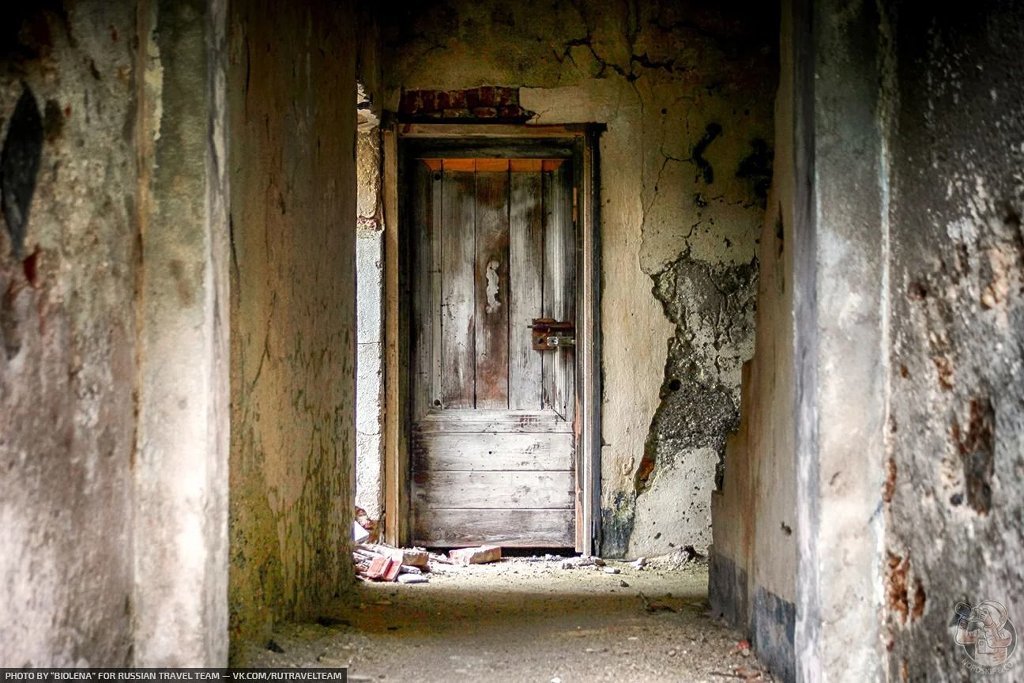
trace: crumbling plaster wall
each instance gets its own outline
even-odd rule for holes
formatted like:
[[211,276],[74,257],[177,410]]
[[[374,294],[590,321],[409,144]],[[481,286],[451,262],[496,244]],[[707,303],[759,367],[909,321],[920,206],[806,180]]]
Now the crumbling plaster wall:
[[384,245],[382,136],[379,125],[381,117],[381,42],[379,26],[373,7],[361,4],[356,7],[356,21],[358,28],[357,73],[356,211],[357,347],[355,504],[366,511],[371,520],[380,520],[383,513],[384,437]]
[[231,555],[230,574],[231,635],[234,641],[267,636],[275,620],[309,618],[352,579],[349,556],[355,449],[355,251],[356,29],[351,6],[324,1],[285,6],[243,1],[231,3],[229,22],[230,65],[229,76],[231,211],[232,331]]
[[364,509],[372,520],[379,520],[383,509],[383,364],[384,360],[383,297],[383,229],[381,179],[381,140],[379,128],[371,122],[362,125],[357,140],[357,221],[356,244],[357,306],[357,380],[356,413],[357,444],[356,457],[356,504]]
[[[888,530],[882,568],[885,578],[889,672],[894,679],[936,679],[966,673],[963,649],[955,647],[949,624],[955,602],[992,600],[1004,604],[1019,633],[1024,620],[1024,572],[1024,315],[1024,103],[1021,87],[1020,45],[1024,42],[1024,6],[1006,2],[985,4],[965,13],[938,5],[899,3],[891,13],[895,63],[889,146],[891,195],[890,323],[892,340],[885,504]],[[1019,680],[1023,665],[1018,651],[1004,680]]]
[[0,564],[0,663],[6,666],[217,666],[226,662],[226,462],[227,458],[226,223],[223,165],[223,2],[52,2],[4,7],[0,14],[0,171],[4,213],[0,253],[0,469],[0,538],[4,552]]
[[710,542],[710,501],[727,434],[737,428],[741,363],[751,356],[757,273],[756,246],[771,169],[771,105],[777,68],[775,54],[777,19],[770,4],[744,4],[725,9],[711,3],[553,3],[449,2],[388,13],[382,18],[384,38],[395,48],[384,53],[385,106],[394,111],[402,89],[460,89],[486,85],[520,86],[521,106],[536,113],[530,123],[607,123],[601,142],[602,331],[603,349],[602,554],[643,556],[691,543],[703,551]]
[[[0,612],[4,635],[0,640],[0,662],[4,666],[128,665],[131,661],[132,543],[132,463],[134,451],[134,411],[135,325],[133,305],[137,265],[135,216],[137,195],[134,143],[135,7],[129,3],[84,2],[71,14],[60,7],[0,10],[0,142],[8,159],[18,100],[27,96],[42,115],[39,121],[40,163],[20,254],[15,253],[8,221],[0,217],[0,466]],[[8,172],[4,185],[14,181]]]
[[793,345],[793,266],[792,229],[794,221],[796,176],[794,148],[794,58],[791,12],[783,11],[780,32],[780,80],[775,106],[774,174],[758,250],[759,274],[754,358],[744,366],[740,428],[728,441],[723,486],[713,494],[712,504],[714,541],[710,565],[709,596],[714,611],[748,633],[755,652],[783,681],[795,678],[794,643],[796,580],[796,507]]
[[133,599],[134,659],[138,666],[222,666],[227,660],[227,467],[229,440],[228,323],[228,234],[224,80],[226,71],[225,2],[190,0],[171,3],[153,1],[138,4],[140,102],[135,142],[139,161],[139,273],[136,307],[139,338],[135,474],[134,555],[135,591]]

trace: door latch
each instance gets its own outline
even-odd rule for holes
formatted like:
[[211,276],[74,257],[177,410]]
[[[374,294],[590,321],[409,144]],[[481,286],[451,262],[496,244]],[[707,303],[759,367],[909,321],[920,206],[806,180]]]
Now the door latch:
[[532,349],[539,351],[548,351],[566,347],[574,347],[576,342],[574,322],[568,321],[559,322],[551,318],[534,319],[529,327],[532,331]]

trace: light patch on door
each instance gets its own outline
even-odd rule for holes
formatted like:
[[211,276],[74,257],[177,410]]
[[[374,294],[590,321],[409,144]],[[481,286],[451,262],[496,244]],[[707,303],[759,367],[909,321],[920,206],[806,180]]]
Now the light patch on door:
[[494,260],[490,260],[487,265],[486,272],[486,280],[487,284],[486,289],[487,303],[485,308],[486,314],[491,314],[500,309],[501,304],[498,298],[499,292],[499,276],[498,272],[500,265],[498,261]]

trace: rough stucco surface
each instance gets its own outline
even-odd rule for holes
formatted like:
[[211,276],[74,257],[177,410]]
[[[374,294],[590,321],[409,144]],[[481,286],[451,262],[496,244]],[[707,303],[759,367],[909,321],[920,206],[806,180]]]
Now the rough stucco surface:
[[[993,600],[1005,604],[1019,635],[1024,622],[1024,539],[1021,532],[1024,509],[1024,200],[1024,98],[1020,86],[1020,46],[1024,40],[1024,7],[1014,3],[992,3],[967,14],[918,5],[904,5],[894,14],[898,96],[891,139],[891,290],[892,363],[886,498],[888,533],[884,563],[890,676],[935,679],[966,674],[963,650],[954,646],[950,620],[955,602]],[[1019,680],[1023,665],[1019,650],[1006,680]]]
[[714,541],[709,583],[709,596],[713,609],[750,634],[755,653],[783,680],[794,679],[793,605],[796,591],[796,540],[794,420],[792,227],[794,218],[793,91],[791,29],[788,15],[783,15],[782,25],[780,90],[776,99],[774,176],[760,239],[755,354],[744,371],[740,428],[727,444],[723,486],[713,496]]
[[[797,159],[797,187],[813,181],[813,207],[793,224],[796,367],[797,528],[798,557],[796,655],[798,675],[807,680],[841,676],[872,681],[885,675],[879,657],[881,597],[878,557],[882,539],[881,497],[887,375],[885,296],[886,228],[883,218],[885,202],[880,83],[885,72],[881,19],[875,2],[821,2],[810,5],[813,60],[805,56],[802,68],[813,65],[814,80],[798,81],[797,101],[813,100],[813,114],[796,123],[796,146],[813,148],[813,159]],[[796,35],[793,41],[805,47],[807,35]]]
[[266,636],[274,620],[308,618],[352,579],[348,550],[351,525],[354,451],[355,329],[355,50],[339,49],[355,41],[348,9],[325,2],[278,8],[256,3],[232,3],[229,24],[230,65],[229,76],[231,207],[232,226],[232,391],[230,604],[232,639]]
[[648,554],[690,543],[703,550],[710,541],[710,497],[726,434],[737,427],[740,364],[752,354],[757,241],[770,169],[771,104],[777,66],[774,54],[777,20],[769,6],[722,9],[709,3],[545,3],[449,2],[386,14],[381,35],[395,48],[384,55],[385,107],[395,110],[402,89],[459,89],[487,85],[520,86],[521,107],[537,114],[531,123],[607,123],[601,142],[602,331],[603,347],[602,554]]
[[227,660],[227,584],[228,332],[226,179],[224,173],[224,2],[191,1],[140,5],[143,96],[136,139],[141,153],[139,231],[142,264],[137,310],[140,323],[137,445],[134,466],[135,499],[134,534],[134,662],[144,666],[222,666]]
[[372,520],[379,520],[382,512],[383,436],[382,432],[383,346],[382,308],[383,276],[382,232],[360,232],[356,241],[357,290],[358,294],[356,427],[357,431],[356,504],[364,509]]
[[356,156],[357,201],[356,266],[357,288],[356,476],[356,505],[362,507],[372,520],[379,520],[383,510],[383,424],[383,227],[381,204],[381,170],[380,133],[376,126],[358,134]]
[[133,293],[135,274],[134,52],[135,7],[127,3],[81,2],[73,11],[5,8],[0,13],[0,146],[7,138],[11,118],[24,81],[43,116],[44,138],[37,182],[27,224],[23,261],[14,257],[6,223],[0,218],[0,477],[0,662],[5,666],[123,666],[131,663],[132,497],[134,335]]

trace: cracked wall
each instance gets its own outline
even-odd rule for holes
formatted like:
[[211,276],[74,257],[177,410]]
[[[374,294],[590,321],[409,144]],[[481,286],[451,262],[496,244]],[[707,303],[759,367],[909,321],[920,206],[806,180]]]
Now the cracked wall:
[[283,9],[263,3],[235,2],[229,18],[230,68],[229,72],[231,205],[232,339],[231,380],[232,384],[230,622],[232,642],[267,637],[276,620],[310,618],[353,579],[349,555],[355,451],[355,255],[356,25],[349,5],[315,1]]
[[535,113],[530,123],[607,123],[601,139],[602,332],[603,344],[602,552],[607,555],[652,554],[691,544],[702,550],[710,543],[710,497],[726,434],[736,427],[741,363],[752,354],[756,250],[770,160],[771,105],[776,75],[777,18],[769,5],[741,3],[729,9],[710,3],[480,3],[446,2],[422,8],[406,8],[383,17],[382,36],[394,47],[384,55],[385,107],[396,111],[402,90],[519,86],[521,108]]
[[[739,429],[728,438],[722,484],[712,496],[713,536],[708,594],[713,611],[747,633],[756,654],[784,681],[795,677],[794,644],[797,548],[794,406],[795,380],[793,362],[793,227],[796,208],[793,128],[795,119],[794,106],[792,19],[784,9],[780,31],[780,79],[775,108],[775,137],[773,169],[758,249],[758,269],[755,355],[743,368]],[[753,176],[763,181],[764,153],[760,148],[749,158]]]

